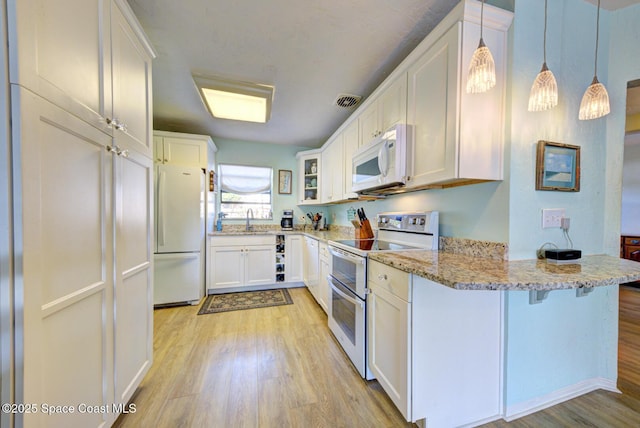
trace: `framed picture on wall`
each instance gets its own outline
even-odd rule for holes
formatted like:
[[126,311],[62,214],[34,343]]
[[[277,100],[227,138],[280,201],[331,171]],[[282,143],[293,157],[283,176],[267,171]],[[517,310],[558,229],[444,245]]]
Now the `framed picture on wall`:
[[292,194],[292,170],[278,170],[278,194]]
[[580,147],[578,146],[540,140],[537,146],[536,169],[536,190],[560,191],[577,192],[580,190]]

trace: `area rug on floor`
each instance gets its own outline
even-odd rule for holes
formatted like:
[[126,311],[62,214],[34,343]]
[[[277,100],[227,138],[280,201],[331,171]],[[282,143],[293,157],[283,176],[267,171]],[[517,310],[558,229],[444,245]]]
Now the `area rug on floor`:
[[288,291],[285,289],[276,289],[272,290],[268,290],[239,292],[208,295],[198,313],[198,315],[247,309],[260,308],[273,306],[288,305],[293,303]]

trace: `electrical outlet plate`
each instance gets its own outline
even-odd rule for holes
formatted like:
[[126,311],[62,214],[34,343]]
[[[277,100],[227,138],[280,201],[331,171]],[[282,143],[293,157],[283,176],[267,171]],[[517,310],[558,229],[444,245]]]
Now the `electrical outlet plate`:
[[565,209],[557,208],[559,209],[542,209],[542,228],[561,228],[561,221],[564,216],[565,218]]

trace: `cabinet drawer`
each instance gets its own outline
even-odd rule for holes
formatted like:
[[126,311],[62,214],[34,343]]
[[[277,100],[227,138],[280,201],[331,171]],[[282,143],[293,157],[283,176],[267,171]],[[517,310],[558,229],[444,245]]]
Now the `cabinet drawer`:
[[382,288],[396,296],[408,302],[411,302],[411,290],[409,273],[391,267],[370,259],[368,267],[368,274],[369,287],[376,288]]
[[239,246],[262,245],[274,245],[275,249],[275,235],[271,234],[266,234],[264,235],[239,235],[217,236],[210,237],[210,246]]
[[319,253],[320,259],[328,262],[329,261],[331,257],[328,249],[328,245],[324,243],[320,243],[319,246]]
[[627,259],[638,261],[640,261],[640,245],[629,245],[624,247],[624,258]]
[[624,237],[624,244],[625,246],[630,245],[640,246],[640,237]]

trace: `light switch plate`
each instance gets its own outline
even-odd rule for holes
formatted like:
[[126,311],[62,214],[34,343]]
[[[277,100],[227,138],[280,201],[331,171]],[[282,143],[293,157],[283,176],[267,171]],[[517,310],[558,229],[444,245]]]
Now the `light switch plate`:
[[561,228],[561,221],[564,216],[565,218],[565,209],[560,208],[556,209],[542,209],[542,228]]

